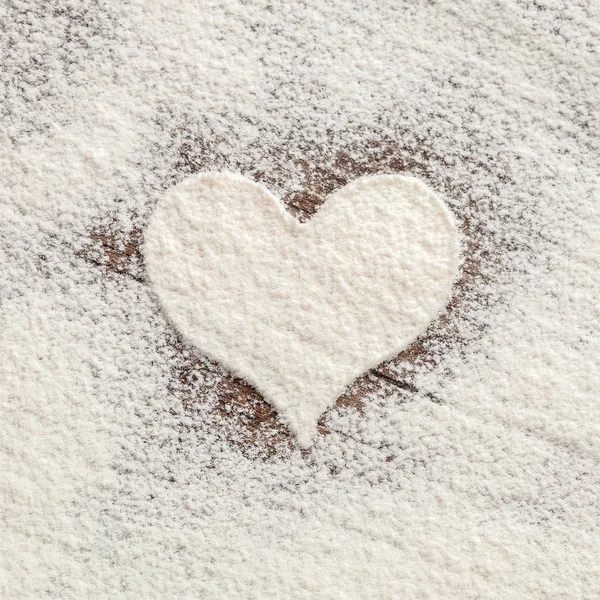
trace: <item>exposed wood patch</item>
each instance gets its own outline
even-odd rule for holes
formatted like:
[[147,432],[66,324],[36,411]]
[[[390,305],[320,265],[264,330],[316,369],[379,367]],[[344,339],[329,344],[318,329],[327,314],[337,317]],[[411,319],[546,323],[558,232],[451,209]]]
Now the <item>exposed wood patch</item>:
[[143,260],[141,252],[142,234],[141,230],[136,228],[126,232],[121,232],[112,225],[106,225],[93,230],[89,234],[89,240],[82,250],[77,251],[75,255],[89,263],[101,268],[107,273],[113,273],[124,275],[140,282],[144,282],[144,275]]
[[[469,189],[454,188],[449,193],[464,196],[468,210],[456,216],[465,240],[461,270],[450,301],[445,311],[418,340],[389,363],[382,364],[354,382],[333,408],[326,412],[319,421],[318,430],[321,435],[329,435],[328,416],[332,410],[352,410],[362,413],[366,396],[374,391],[380,394],[403,392],[409,395],[422,395],[437,403],[443,400],[413,386],[411,377],[414,365],[435,367],[438,354],[431,350],[437,345],[464,344],[456,323],[477,292],[495,258],[483,250],[480,241],[487,234],[472,216],[477,213],[475,200],[469,199]],[[280,162],[275,161],[271,170],[243,170],[244,174],[272,189],[283,188],[292,175],[301,181],[300,187],[283,194],[282,199],[289,211],[301,221],[306,221],[318,211],[328,195],[360,176],[389,173],[408,173],[422,178],[435,189],[439,186],[432,174],[432,165],[443,163],[443,159],[425,145],[402,147],[392,140],[368,140],[359,148],[339,148],[330,155],[324,150],[318,160],[286,159],[285,164],[294,164],[294,174],[284,172]],[[290,450],[294,445],[292,437],[270,404],[248,383],[227,373],[214,363],[210,363],[217,382],[210,387],[212,421],[208,426],[221,429],[224,440],[248,456],[269,458]],[[142,232],[138,229],[119,231],[109,224],[89,232],[89,245],[76,254],[82,259],[101,268],[105,274],[131,277],[139,281],[145,281],[141,252]],[[173,395],[185,413],[193,416],[207,401],[208,389],[197,386],[193,373],[206,368],[207,361],[185,347],[174,337],[169,343],[178,359],[171,375]],[[183,178],[192,173],[216,169],[225,159],[214,145],[192,138],[179,146],[176,170]],[[489,169],[486,163],[474,161],[472,169]],[[496,179],[503,181],[508,176],[500,170]]]

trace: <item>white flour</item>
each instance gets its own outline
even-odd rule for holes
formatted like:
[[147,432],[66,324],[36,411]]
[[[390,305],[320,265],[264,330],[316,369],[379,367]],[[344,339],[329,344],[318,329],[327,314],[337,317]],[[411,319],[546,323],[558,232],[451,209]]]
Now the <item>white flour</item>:
[[392,358],[422,334],[447,301],[457,272],[458,244],[456,225],[442,201],[418,180],[397,175],[360,178],[333,195],[312,222],[302,225],[284,210],[283,204],[262,186],[236,174],[199,174],[179,184],[160,202],[145,232],[144,250],[149,278],[169,317],[188,341],[255,385],[274,404],[305,447],[314,438],[318,418],[364,371]]
[[[99,4],[5,3],[0,10],[3,77],[0,203],[0,383],[1,389],[0,598],[412,598],[593,599],[600,594],[598,515],[599,290],[598,85],[598,5],[586,2],[310,2],[285,5],[225,1],[214,4],[164,1]],[[244,428],[218,410],[220,372],[217,366],[178,347],[131,246],[166,190],[196,171],[237,171],[297,204],[305,189],[331,192],[363,173],[401,172],[422,178],[448,201],[465,238],[464,263],[450,311],[429,329],[417,359],[393,361],[384,372],[407,384],[405,389],[371,376],[372,390],[360,408],[339,406],[326,414],[327,435],[316,436],[310,452],[282,443],[271,453],[243,444]]]

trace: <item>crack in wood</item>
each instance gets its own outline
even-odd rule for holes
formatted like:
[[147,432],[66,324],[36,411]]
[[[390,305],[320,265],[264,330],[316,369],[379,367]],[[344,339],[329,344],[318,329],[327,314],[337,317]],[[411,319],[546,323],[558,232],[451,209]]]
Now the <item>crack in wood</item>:
[[371,369],[370,373],[379,378],[396,387],[405,391],[425,397],[437,404],[443,404],[444,401],[430,392],[427,392],[420,390],[415,386],[405,381],[398,380],[387,375],[375,369]]

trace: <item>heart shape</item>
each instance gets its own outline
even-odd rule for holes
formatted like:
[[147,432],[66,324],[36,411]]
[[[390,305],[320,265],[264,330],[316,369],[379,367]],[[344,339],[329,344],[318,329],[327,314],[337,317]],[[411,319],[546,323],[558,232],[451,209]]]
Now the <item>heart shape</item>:
[[459,243],[455,221],[443,202],[419,180],[395,174],[360,178],[331,195],[319,212],[306,224],[300,224],[266,188],[239,175],[227,173],[207,173],[191,177],[171,189],[159,203],[145,233],[144,250],[147,272],[167,315],[186,340],[254,385],[278,410],[303,445],[310,443],[319,415],[341,395],[349,383],[369,369],[397,354],[421,334],[446,302],[457,271]]

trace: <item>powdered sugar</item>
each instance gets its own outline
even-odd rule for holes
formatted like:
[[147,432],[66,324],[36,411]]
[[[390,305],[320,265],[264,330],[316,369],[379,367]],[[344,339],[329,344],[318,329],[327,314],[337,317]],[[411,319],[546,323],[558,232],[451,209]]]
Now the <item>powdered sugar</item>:
[[[594,116],[598,79],[598,7],[589,3],[304,3],[280,6],[257,2],[165,3],[7,4],[2,8],[4,89],[0,238],[2,318],[3,470],[1,509],[4,537],[1,595],[7,598],[302,597],[591,598],[597,596],[597,379],[598,129]],[[163,191],[195,172],[227,169],[263,182],[297,214],[306,217],[306,208],[360,175],[400,171],[422,178],[451,204],[465,238],[464,263],[449,311],[429,329],[416,348],[362,381],[367,394],[329,411],[310,452],[298,451],[279,426],[259,428],[224,397],[222,370],[176,342],[144,278],[136,243]]]

